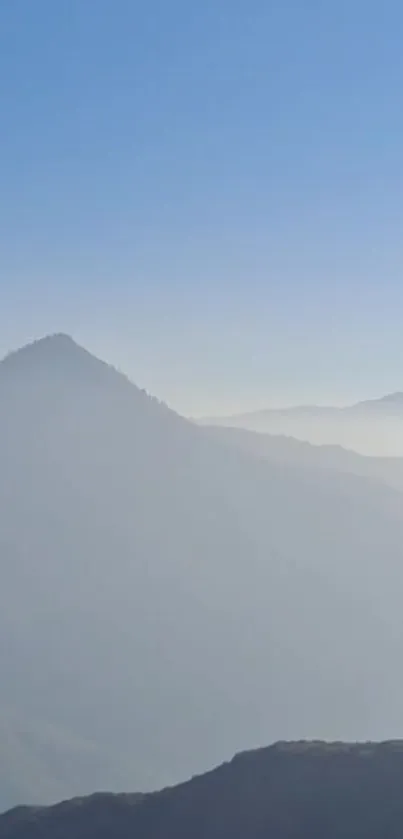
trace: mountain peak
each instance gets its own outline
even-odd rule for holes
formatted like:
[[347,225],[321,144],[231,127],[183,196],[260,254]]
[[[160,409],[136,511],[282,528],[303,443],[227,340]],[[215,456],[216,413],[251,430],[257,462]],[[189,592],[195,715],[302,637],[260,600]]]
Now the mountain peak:
[[64,333],[55,333],[35,340],[16,350],[9,353],[3,360],[2,364],[15,364],[21,360],[30,357],[45,357],[51,355],[63,353],[69,353],[78,351],[81,353],[85,352],[73,339],[72,337]]
[[59,392],[65,388],[80,388],[88,392],[94,388],[111,396],[122,398],[132,404],[135,398],[137,406],[140,399],[143,410],[147,405],[147,412],[158,413],[164,412],[165,416],[174,416],[174,412],[161,402],[139,388],[123,373],[111,365],[97,357],[80,345],[70,335],[63,333],[55,333],[36,340],[8,354],[0,363],[0,384],[14,390],[19,388],[32,390],[38,386],[48,388],[54,393],[56,387]]
[[[71,379],[77,381],[83,380],[88,381],[101,378],[107,373],[110,378],[111,367],[93,355],[74,341],[72,337],[63,333],[56,333],[36,340],[13,352],[6,356],[0,364],[0,371],[2,375],[12,375],[13,379],[26,376],[31,380],[46,377],[57,378],[62,380]],[[118,372],[114,371],[117,377]]]

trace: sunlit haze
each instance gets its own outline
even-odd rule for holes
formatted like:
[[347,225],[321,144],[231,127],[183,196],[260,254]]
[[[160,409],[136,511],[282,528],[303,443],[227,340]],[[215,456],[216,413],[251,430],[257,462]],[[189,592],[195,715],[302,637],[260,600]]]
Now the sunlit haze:
[[0,839],[403,839],[403,327],[403,0],[20,0],[0,1]]

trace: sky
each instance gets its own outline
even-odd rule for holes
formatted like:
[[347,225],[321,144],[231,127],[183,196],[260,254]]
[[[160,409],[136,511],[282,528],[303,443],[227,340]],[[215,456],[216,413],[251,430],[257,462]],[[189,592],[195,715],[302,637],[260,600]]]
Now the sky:
[[189,416],[315,401],[341,403],[403,389],[403,107],[403,4],[398,0],[218,0],[34,0],[0,0],[0,354],[45,334],[63,331],[126,372],[137,383]]

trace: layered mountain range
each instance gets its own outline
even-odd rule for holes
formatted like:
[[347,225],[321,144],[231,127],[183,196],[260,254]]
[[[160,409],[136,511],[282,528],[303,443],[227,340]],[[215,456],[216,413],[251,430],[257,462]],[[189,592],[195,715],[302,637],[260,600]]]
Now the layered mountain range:
[[0,660],[0,807],[45,803],[98,791],[150,790],[180,781],[219,763],[234,752],[283,738],[382,739],[403,735],[403,680],[400,664],[403,635],[401,608],[403,513],[399,480],[379,473],[378,462],[367,457],[365,468],[340,468],[291,455],[288,443],[255,439],[252,446],[221,430],[202,428],[182,418],[62,334],[39,341],[7,357],[0,365]]
[[343,407],[316,406],[312,405],[262,410],[224,417],[209,418],[199,420],[200,425],[224,426],[275,435],[286,435],[312,444],[329,445],[339,445],[365,455],[390,457],[403,455],[403,392],[396,392],[377,399],[367,400]]

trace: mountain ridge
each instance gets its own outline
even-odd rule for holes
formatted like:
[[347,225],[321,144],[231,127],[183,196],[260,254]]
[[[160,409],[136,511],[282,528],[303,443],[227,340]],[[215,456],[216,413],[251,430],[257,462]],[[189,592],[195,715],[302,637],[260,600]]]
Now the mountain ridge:
[[66,333],[54,333],[34,340],[23,346],[7,353],[0,361],[0,376],[13,375],[29,375],[37,377],[34,384],[38,385],[38,377],[44,374],[63,377],[64,386],[72,378],[79,375],[83,382],[95,384],[107,376],[109,381],[116,381],[128,383],[137,391],[142,392],[129,379],[126,375],[113,366],[87,350]]
[[[212,439],[209,431],[184,420],[101,363],[92,376],[51,360],[49,374],[28,353],[15,376],[0,374],[0,513],[2,580],[0,604],[1,707],[15,709],[13,761],[0,749],[1,804],[44,802],[90,792],[93,788],[150,790],[175,782],[220,762],[224,755],[282,736],[382,737],[399,730],[403,684],[395,664],[401,647],[400,561],[403,532],[401,494],[372,481],[257,457]],[[80,748],[103,757],[99,776],[80,756]],[[49,791],[45,801],[37,777],[37,765]],[[66,737],[79,748],[59,750]],[[50,743],[42,719],[56,733]],[[30,735],[20,740],[21,720]],[[371,668],[365,662],[371,648]]]
[[200,427],[210,426],[236,428],[263,433],[287,436],[316,445],[338,445],[364,455],[377,456],[403,456],[403,393],[395,392],[377,399],[367,400],[343,407],[305,405],[286,408],[265,409],[222,417],[201,418],[195,421]]
[[243,428],[222,426],[203,426],[212,436],[226,444],[234,445],[253,455],[277,462],[299,464],[311,469],[329,469],[335,471],[364,477],[385,483],[398,491],[403,491],[403,457],[373,457],[347,449],[338,444],[315,444],[285,435],[277,435],[264,432],[252,431]]
[[279,839],[354,839],[377,839],[381,836],[400,839],[403,819],[403,803],[400,792],[403,779],[403,745],[401,741],[353,743],[339,742],[278,742],[269,747],[237,754],[231,761],[175,787],[166,788],[159,792],[145,795],[112,795],[103,793],[60,803],[50,808],[19,808],[0,815],[0,839],[32,839],[39,835],[45,839],[65,839],[72,835],[79,839],[164,839],[168,836],[199,839],[260,839],[272,835]]
[[315,404],[316,403],[291,405],[286,407],[280,407],[264,408],[222,415],[210,416],[192,417],[192,421],[203,424],[212,425],[216,423],[221,424],[228,421],[237,420],[276,414],[287,415],[299,413],[313,413],[327,415],[332,412],[339,415],[343,413],[354,412],[359,409],[372,407],[388,403],[397,403],[403,407],[403,391],[395,391],[379,397],[362,400],[349,404],[340,406]]

